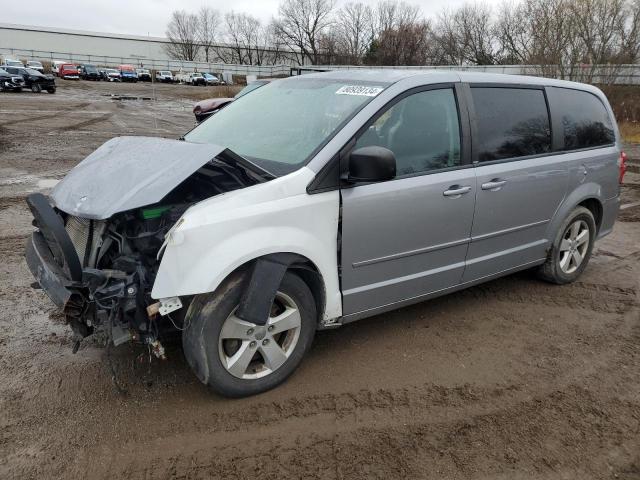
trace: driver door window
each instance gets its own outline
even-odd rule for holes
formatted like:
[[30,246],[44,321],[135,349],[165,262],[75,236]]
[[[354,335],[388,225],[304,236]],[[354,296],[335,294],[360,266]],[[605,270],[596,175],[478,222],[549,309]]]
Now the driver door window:
[[383,112],[358,139],[355,148],[375,145],[387,148],[393,152],[396,158],[396,177],[409,176],[431,171],[459,166],[461,162],[460,135],[458,112],[454,93],[451,88],[419,92],[405,97]]

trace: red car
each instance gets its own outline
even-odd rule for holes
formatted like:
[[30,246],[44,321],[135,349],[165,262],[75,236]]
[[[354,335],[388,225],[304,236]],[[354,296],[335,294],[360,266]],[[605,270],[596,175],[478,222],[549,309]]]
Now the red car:
[[250,83],[232,98],[215,98],[203,100],[195,104],[193,110],[197,123],[200,123],[213,114],[217,112],[238,98],[254,90],[271,82],[271,79],[261,79]]
[[61,64],[58,71],[58,76],[63,79],[75,79],[75,80],[79,79],[78,67],[73,64]]

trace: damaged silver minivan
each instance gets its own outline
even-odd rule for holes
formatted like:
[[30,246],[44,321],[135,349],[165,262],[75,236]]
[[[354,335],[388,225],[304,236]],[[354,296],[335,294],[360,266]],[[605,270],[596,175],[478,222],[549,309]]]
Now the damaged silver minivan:
[[451,72],[359,71],[313,74],[275,81],[236,101],[178,140],[126,136],[110,140],[81,162],[53,190],[49,197],[33,193],[27,200],[37,228],[27,245],[26,260],[39,285],[63,311],[78,340],[101,330],[114,345],[140,341],[162,357],[164,340],[180,334],[186,359],[199,379],[224,396],[244,396],[262,392],[283,382],[301,362],[317,330],[340,325],[454,291],[523,269],[536,268],[543,279],[560,284],[574,281],[586,267],[595,241],[611,232],[619,207],[619,184],[625,167],[613,113],[603,93],[593,86],[541,78]]

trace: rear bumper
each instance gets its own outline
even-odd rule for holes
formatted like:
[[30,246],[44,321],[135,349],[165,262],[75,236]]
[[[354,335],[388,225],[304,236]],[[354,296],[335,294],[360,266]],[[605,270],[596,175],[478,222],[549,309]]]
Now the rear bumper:
[[62,309],[66,306],[71,296],[71,292],[68,288],[71,283],[62,269],[56,264],[43,236],[38,230],[32,234],[27,243],[25,254],[27,264],[32,274],[41,287],[49,297],[53,303]]

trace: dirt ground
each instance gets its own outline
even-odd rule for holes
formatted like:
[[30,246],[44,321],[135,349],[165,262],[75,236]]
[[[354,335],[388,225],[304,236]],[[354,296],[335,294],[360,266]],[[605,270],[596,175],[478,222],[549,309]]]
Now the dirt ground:
[[[191,102],[197,87],[158,86],[156,100],[118,100],[105,95],[152,96],[151,85],[61,83],[58,94],[0,94],[0,478],[118,478],[139,479],[162,478],[280,478],[569,479],[640,479],[640,206],[625,207],[612,235],[599,242],[585,275],[573,285],[557,286],[542,283],[526,272],[331,331],[320,332],[307,359],[289,381],[273,391],[248,399],[228,400],[212,394],[192,375],[179,349],[169,350],[167,361],[149,360],[145,349],[125,346],[116,349],[116,368],[129,394],[118,395],[105,368],[104,350],[97,341],[86,341],[75,356],[71,351],[72,335],[43,292],[31,289],[32,278],[23,259],[23,246],[32,227],[24,198],[31,191],[45,191],[92,150],[111,137],[127,134],[177,137],[192,127]],[[640,202],[640,175],[630,174],[623,189],[623,205]]]

